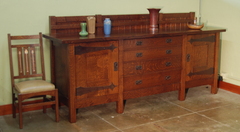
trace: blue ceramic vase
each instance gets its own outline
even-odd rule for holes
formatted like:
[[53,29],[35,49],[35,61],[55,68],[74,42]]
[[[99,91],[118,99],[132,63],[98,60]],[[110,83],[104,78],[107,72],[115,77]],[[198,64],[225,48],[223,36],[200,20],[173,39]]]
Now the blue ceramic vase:
[[106,35],[110,35],[111,33],[111,22],[110,18],[105,18],[104,23],[104,34]]

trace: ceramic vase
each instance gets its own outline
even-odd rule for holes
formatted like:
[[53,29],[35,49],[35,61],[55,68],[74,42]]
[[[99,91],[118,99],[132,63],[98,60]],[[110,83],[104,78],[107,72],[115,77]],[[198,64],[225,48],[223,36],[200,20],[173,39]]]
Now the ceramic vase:
[[96,21],[95,17],[87,17],[87,29],[89,34],[94,34],[95,32],[95,25]]
[[159,11],[162,9],[158,8],[148,8],[148,10],[150,14],[150,21],[149,30],[156,31],[154,30],[158,30],[158,25]]
[[111,22],[110,18],[105,18],[104,23],[104,34],[106,35],[110,35],[111,33]]
[[80,23],[81,28],[81,32],[79,32],[79,35],[82,36],[87,36],[88,34],[87,30],[86,29],[87,23],[83,22],[84,23]]

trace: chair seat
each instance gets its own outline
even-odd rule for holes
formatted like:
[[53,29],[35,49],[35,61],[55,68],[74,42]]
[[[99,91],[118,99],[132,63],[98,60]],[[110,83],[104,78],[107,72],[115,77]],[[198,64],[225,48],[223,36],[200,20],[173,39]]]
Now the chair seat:
[[53,85],[53,84],[43,80],[29,80],[31,81],[26,81],[20,82],[16,84],[15,85],[15,89],[20,93],[31,93],[44,91],[53,90],[55,89],[55,85]]

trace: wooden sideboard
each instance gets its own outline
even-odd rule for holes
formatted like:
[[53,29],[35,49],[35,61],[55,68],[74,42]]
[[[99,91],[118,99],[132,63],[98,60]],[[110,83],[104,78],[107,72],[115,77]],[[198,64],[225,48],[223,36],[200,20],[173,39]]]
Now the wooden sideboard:
[[[187,23],[193,23],[194,19],[194,13],[159,13],[158,30],[153,32],[149,30],[149,14],[119,15],[95,15],[96,19],[96,33],[85,37],[79,37],[80,27],[80,22],[85,22],[87,16],[72,16],[60,17],[50,16],[50,35],[42,35],[51,41],[51,57],[52,81],[59,90],[60,101],[69,107],[69,122],[76,122],[76,109],[89,106],[112,102],[116,102],[117,112],[122,113],[124,109],[124,100],[128,99],[178,90],[179,92],[179,100],[184,100],[186,88],[189,88],[204,85],[211,85],[211,93],[217,93],[218,67],[220,33],[226,31],[225,29],[206,27],[200,30],[191,30],[187,28]],[[112,34],[106,37],[103,33],[103,22],[104,18],[110,18],[112,22]]]

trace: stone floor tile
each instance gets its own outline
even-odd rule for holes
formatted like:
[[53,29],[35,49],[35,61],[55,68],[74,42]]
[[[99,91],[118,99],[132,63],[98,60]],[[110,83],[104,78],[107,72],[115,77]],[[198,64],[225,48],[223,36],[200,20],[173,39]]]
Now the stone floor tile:
[[6,115],[2,117],[4,118],[0,118],[0,129],[2,129],[2,132],[40,132],[45,131],[47,130],[49,132],[60,132],[65,131],[78,132],[78,131],[76,128],[72,127],[71,123],[68,122],[68,121],[60,119],[60,120],[58,123],[53,119],[46,114],[42,113],[42,110],[38,110],[36,111],[23,113],[23,129],[19,129],[18,118],[12,118],[12,115]]
[[198,112],[201,114],[206,116],[207,117],[227,125],[233,128],[238,129],[239,132],[240,130],[240,116],[239,112],[240,110],[240,106],[238,105],[228,105],[228,106],[216,108],[216,109],[207,110],[202,112]]
[[160,126],[154,123],[149,123],[141,125],[138,126],[123,130],[123,132],[171,132],[169,131],[164,128],[163,128]]
[[168,132],[168,131],[171,132],[238,132],[238,130],[232,128],[227,126],[227,125],[214,121],[203,116],[196,114],[189,114],[191,115],[187,115],[174,118],[163,121],[153,123],[160,127],[165,129]]
[[[171,95],[171,93],[167,93],[168,95],[170,94],[171,96],[167,97],[169,98],[165,98],[166,95],[163,94],[161,98],[167,101],[169,101],[177,105],[185,108],[194,112],[199,111],[206,109],[216,108],[221,106],[225,106],[232,102],[232,100],[224,97],[227,96],[223,90],[219,90],[218,94],[212,94],[210,93],[210,89],[208,89],[204,87],[198,87],[196,88],[190,88],[187,94],[185,101],[181,101],[174,99],[173,99],[172,95],[173,95],[176,93],[174,93]],[[222,96],[223,93],[226,96]],[[230,96],[229,94],[228,96]]]
[[114,109],[109,109],[109,107],[104,107],[100,110],[95,110],[92,112],[102,118],[108,122],[109,122],[115,126],[120,129],[123,129],[128,128],[132,126],[143,124],[155,121],[181,115],[182,115],[190,113],[187,110],[167,102],[153,96],[154,97],[145,100],[141,99],[137,100],[138,99],[131,99],[127,100],[123,114],[117,114]]
[[18,117],[14,120],[11,115],[0,116],[0,132],[40,132],[44,131],[51,132],[122,132],[240,132],[240,117],[239,113],[240,107],[240,95],[236,94],[220,89],[217,94],[211,94],[210,89],[205,86],[190,88],[187,93],[185,101],[178,101],[178,91],[176,91],[160,94],[132,99],[128,99],[125,103],[124,113],[120,114],[116,113],[116,102],[87,107],[78,109],[77,118],[77,123],[69,123],[69,109],[65,106],[60,107],[60,122],[56,123],[55,120],[55,113],[53,109],[47,109],[47,113],[43,115],[42,110],[33,111],[24,113],[24,123],[23,129],[19,129],[18,122]]

